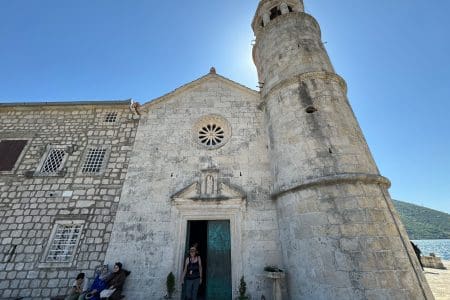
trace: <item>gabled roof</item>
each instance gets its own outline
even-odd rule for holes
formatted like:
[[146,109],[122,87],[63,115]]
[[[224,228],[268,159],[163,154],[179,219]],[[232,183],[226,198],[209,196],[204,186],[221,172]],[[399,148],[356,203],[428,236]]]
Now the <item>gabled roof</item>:
[[190,89],[194,88],[207,81],[212,80],[219,80],[232,87],[248,93],[254,96],[259,96],[260,92],[249,88],[241,84],[231,80],[227,78],[217,74],[214,68],[211,68],[209,73],[195,80],[183,85],[168,93],[160,97],[154,99],[142,105],[142,108],[146,109],[152,106],[162,102],[170,97],[186,91]]

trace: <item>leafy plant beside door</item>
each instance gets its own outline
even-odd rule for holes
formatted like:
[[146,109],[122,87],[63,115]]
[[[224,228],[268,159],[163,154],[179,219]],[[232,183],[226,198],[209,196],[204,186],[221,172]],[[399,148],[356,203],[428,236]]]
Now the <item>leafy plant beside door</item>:
[[248,300],[249,298],[246,294],[246,287],[247,285],[244,279],[244,276],[242,276],[240,280],[239,293],[239,295],[238,300]]
[[175,289],[175,277],[172,272],[170,272],[167,277],[166,282],[167,294],[165,298],[168,299],[172,299],[172,294],[174,293]]

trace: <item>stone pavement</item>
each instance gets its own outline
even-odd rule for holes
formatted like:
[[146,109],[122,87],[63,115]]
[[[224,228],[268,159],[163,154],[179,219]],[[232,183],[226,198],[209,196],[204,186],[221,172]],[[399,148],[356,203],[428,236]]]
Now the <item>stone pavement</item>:
[[433,269],[429,268],[425,268],[425,275],[429,284],[434,295],[436,300],[450,300],[450,261],[442,261],[445,266],[448,270]]

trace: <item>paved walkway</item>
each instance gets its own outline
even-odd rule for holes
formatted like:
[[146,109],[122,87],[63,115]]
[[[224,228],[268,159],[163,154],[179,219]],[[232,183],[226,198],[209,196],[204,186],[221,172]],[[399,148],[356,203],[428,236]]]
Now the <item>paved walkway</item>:
[[424,272],[428,282],[434,295],[436,300],[450,300],[450,261],[442,261],[447,269],[448,270],[433,269],[429,268],[425,268]]

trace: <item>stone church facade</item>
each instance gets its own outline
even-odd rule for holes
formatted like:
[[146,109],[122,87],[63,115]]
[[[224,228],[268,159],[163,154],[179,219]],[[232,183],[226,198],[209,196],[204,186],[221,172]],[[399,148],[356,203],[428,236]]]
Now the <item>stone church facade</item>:
[[21,104],[0,104],[0,298],[20,297],[42,299],[65,293],[72,279],[81,271],[91,276],[96,265],[121,261],[131,273],[127,280],[125,292],[127,299],[163,299],[166,277],[172,271],[176,276],[178,300],[182,293],[179,282],[187,247],[197,243],[205,266],[205,282],[199,291],[204,299],[234,299],[238,294],[240,278],[244,276],[251,299],[272,299],[273,276],[263,270],[267,265],[282,268],[281,291],[282,299],[434,299],[388,194],[389,181],[380,175],[347,99],[345,81],[335,73],[321,40],[320,29],[314,18],[304,12],[302,0],[261,0],[252,23],[256,38],[253,55],[261,85],[261,91],[252,90],[217,74],[213,68],[208,74],[140,107],[131,101]]

